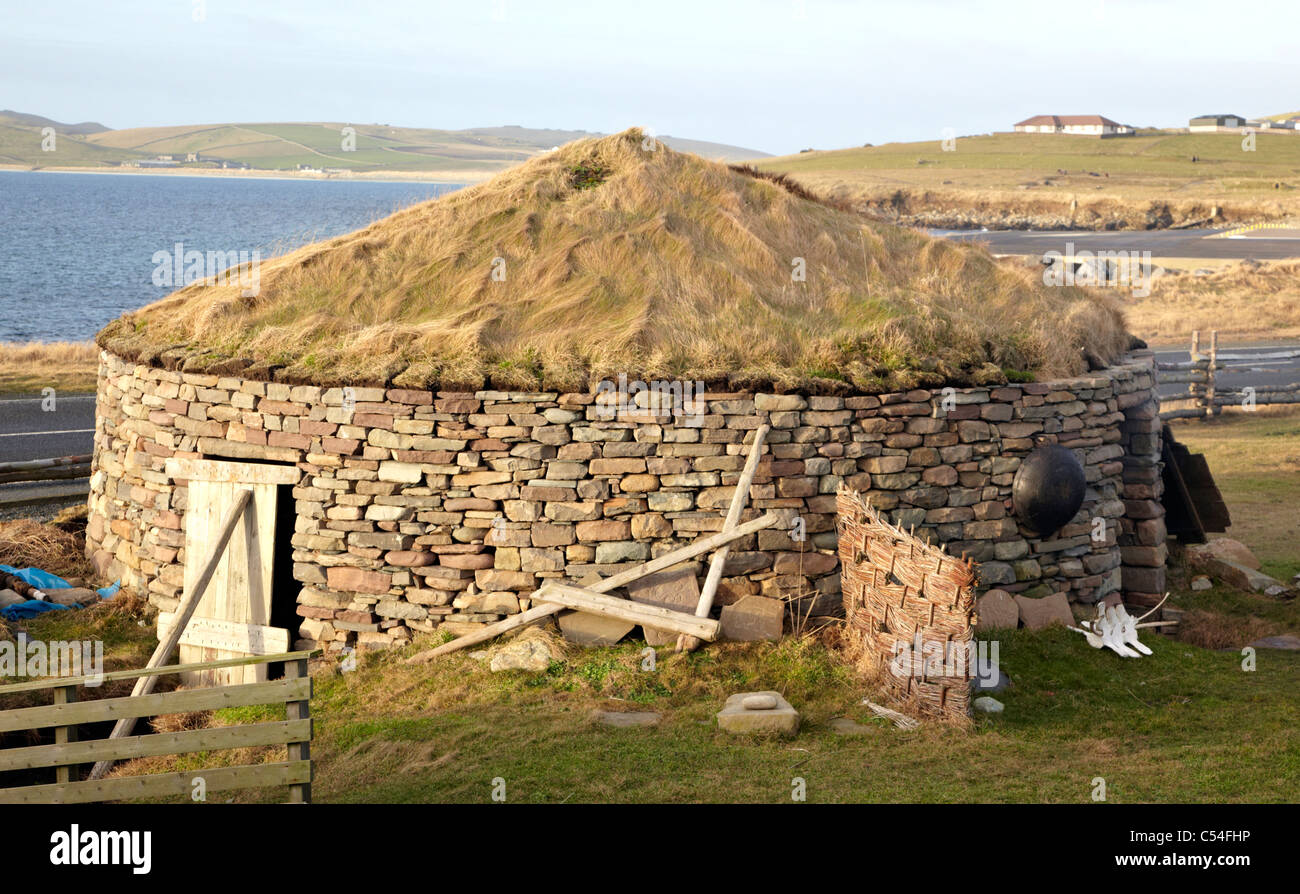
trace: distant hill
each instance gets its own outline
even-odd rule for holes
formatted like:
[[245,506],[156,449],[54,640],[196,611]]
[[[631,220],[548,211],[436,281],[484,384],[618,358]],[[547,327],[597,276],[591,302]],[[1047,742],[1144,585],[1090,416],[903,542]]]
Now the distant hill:
[[79,135],[85,135],[99,133],[110,129],[97,122],[84,122],[76,124],[67,124],[37,115],[18,112],[11,110],[0,110],[0,124],[7,124],[28,127],[43,128],[49,126],[53,126],[58,134]]
[[[47,167],[122,165],[169,155],[182,165],[203,168],[225,163],[272,171],[292,171],[301,168],[347,170],[358,174],[423,173],[447,179],[479,180],[572,140],[602,135],[590,132],[505,126],[450,130],[332,122],[204,124],[110,130],[97,124],[61,125],[40,116],[0,112],[0,162]],[[766,153],[724,144],[665,136],[658,138],[671,148],[725,161],[769,157]],[[55,152],[43,152],[36,134],[43,127],[67,128]],[[186,161],[193,154],[198,161]]]
[[1300,213],[1300,133],[1259,131],[1250,151],[1243,151],[1242,134],[1143,130],[1136,135],[1106,139],[1060,134],[1003,133],[959,137],[948,147],[936,140],[810,152],[759,160],[757,168],[789,175],[807,187],[886,220],[920,226],[1058,229],[1145,229],[1212,224],[1218,226],[1289,218]]

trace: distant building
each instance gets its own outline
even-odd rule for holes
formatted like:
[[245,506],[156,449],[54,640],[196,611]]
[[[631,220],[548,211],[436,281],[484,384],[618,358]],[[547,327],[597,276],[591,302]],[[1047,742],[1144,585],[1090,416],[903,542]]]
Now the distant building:
[[1219,114],[1217,115],[1202,115],[1190,119],[1188,128],[1189,132],[1215,132],[1236,131],[1246,125],[1246,119],[1238,115],[1230,114]]
[[180,163],[169,157],[160,157],[156,159],[145,159],[138,162],[138,167],[145,168],[167,168],[179,166]]
[[199,153],[187,153],[185,160],[188,163],[195,163],[200,161]]
[[1104,137],[1109,136],[1131,135],[1136,132],[1132,126],[1124,125],[1100,115],[1077,115],[1073,116],[1037,115],[1015,124],[1013,129],[1018,133],[1048,133]]
[[1269,119],[1247,121],[1247,126],[1252,128],[1264,130],[1292,130],[1296,127],[1294,121],[1290,119],[1281,121]]

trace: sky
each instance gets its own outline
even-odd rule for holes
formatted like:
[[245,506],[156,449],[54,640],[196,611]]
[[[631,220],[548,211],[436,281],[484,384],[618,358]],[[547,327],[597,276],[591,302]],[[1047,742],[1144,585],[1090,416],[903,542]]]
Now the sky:
[[638,124],[657,134],[721,142],[773,153],[919,140],[1003,130],[1033,114],[1100,114],[1136,126],[1178,126],[1197,113],[1232,113],[1252,117],[1300,111],[1300,2],[1092,0],[850,2],[846,0],[596,0],[391,0],[258,0],[132,0],[43,3],[0,1],[0,106],[69,122],[95,120],[113,128],[229,122],[324,121],[454,129],[502,125],[613,132]]

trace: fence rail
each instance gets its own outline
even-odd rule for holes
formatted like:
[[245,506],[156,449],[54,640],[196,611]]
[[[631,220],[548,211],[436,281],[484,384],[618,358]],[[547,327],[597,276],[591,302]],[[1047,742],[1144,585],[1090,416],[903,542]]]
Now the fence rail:
[[0,483],[72,479],[88,477],[91,473],[92,454],[0,463]]
[[[55,768],[57,782],[0,789],[0,803],[81,803],[128,798],[190,794],[199,778],[208,792],[288,785],[290,802],[310,802],[312,725],[309,706],[312,688],[306,661],[315,653],[302,651],[106,673],[102,675],[46,679],[0,686],[0,695],[36,691],[52,691],[54,704],[0,711],[0,733],[54,727],[54,744],[0,749],[0,772]],[[76,766],[96,762],[278,744],[286,745],[288,761],[119,778],[76,780]],[[287,719],[218,728],[77,741],[78,725],[190,711],[285,703]],[[274,681],[82,701],[76,701],[77,688],[90,682],[159,676],[284,661],[285,678]]]
[[1257,354],[1245,354],[1218,351],[1218,330],[1210,331],[1208,350],[1202,350],[1201,332],[1193,331],[1189,361],[1157,363],[1157,381],[1159,385],[1188,384],[1186,394],[1161,398],[1162,405],[1179,404],[1160,411],[1160,419],[1201,418],[1220,414],[1223,408],[1231,406],[1291,404],[1300,402],[1300,383],[1285,385],[1261,385],[1256,387],[1224,389],[1218,386],[1217,371],[1231,368],[1232,362],[1282,360],[1300,358],[1300,349]]

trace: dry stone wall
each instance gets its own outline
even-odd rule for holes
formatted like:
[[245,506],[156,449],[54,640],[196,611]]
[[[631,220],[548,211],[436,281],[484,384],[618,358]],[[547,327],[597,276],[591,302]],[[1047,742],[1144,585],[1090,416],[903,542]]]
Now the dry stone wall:
[[[151,368],[102,353],[87,548],[100,570],[140,590],[161,610],[175,607],[182,587],[187,488],[166,478],[163,462],[173,456],[293,463],[302,472],[294,497],[293,567],[302,644],[388,646],[425,631],[465,632],[530,607],[528,596],[546,577],[582,580],[612,573],[720,529],[754,429],[766,420],[772,427],[745,518],[776,508],[794,509],[801,521],[795,530],[769,529],[733,544],[716,604],[728,605],[751,593],[814,603],[814,613],[840,607],[835,525],[836,492],[842,483],[864,492],[889,519],[980,563],[981,583],[1036,597],[1064,590],[1075,603],[1090,603],[1124,589],[1141,601],[1163,591],[1164,531],[1160,502],[1159,439],[1151,355],[1144,352],[1094,376],[1066,381],[848,397],[702,392],[666,410],[636,409],[609,418],[594,394],[475,392],[300,386]],[[1021,460],[1041,438],[1076,449],[1087,473],[1088,494],[1077,518],[1050,538],[1038,538],[1011,517],[1011,483]]]

